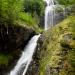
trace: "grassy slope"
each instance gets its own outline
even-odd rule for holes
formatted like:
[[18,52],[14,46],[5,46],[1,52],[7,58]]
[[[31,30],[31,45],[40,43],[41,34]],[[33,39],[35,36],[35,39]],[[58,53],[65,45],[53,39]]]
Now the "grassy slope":
[[41,56],[40,65],[40,75],[44,75],[46,74],[47,66],[49,67],[50,65],[50,68],[53,68],[50,70],[55,69],[57,71],[57,67],[59,72],[60,73],[56,72],[53,71],[51,74],[52,75],[75,75],[75,17],[72,17],[72,16],[68,18],[62,22],[51,29],[43,33],[45,34],[42,34],[46,37],[43,43],[43,45],[41,51],[40,58]]

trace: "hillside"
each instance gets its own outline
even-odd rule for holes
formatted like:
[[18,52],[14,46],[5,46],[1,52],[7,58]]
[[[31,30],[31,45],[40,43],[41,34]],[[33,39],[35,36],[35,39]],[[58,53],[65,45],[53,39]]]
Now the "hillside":
[[39,72],[40,70],[40,75],[75,75],[75,15],[74,17],[72,16],[70,17],[69,17],[62,22],[57,25],[51,29],[50,29],[42,34],[42,35],[39,41],[40,45],[40,51],[39,55],[40,59],[39,61],[40,65]]
[[[0,0],[0,75],[75,75],[75,0]],[[20,62],[17,61],[21,60],[20,61]],[[39,36],[38,38],[38,34]]]

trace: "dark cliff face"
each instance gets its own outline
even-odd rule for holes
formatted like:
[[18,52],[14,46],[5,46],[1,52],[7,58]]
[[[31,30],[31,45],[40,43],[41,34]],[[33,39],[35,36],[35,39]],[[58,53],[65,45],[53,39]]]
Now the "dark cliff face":
[[26,44],[27,42],[34,34],[34,33],[33,29],[29,29],[25,27],[19,26],[10,26],[12,25],[5,27],[7,26],[2,25],[1,27],[0,25],[0,52],[4,52],[8,53],[12,51],[12,52],[16,49],[21,48],[25,46],[25,42]]
[[0,25],[0,61],[4,61],[2,62],[0,62],[0,75],[4,75],[5,72],[5,74],[6,75],[5,71],[6,73],[6,71],[10,70],[10,67],[12,70],[13,66],[17,63],[16,62],[18,59],[21,53],[21,52],[24,48],[27,43],[30,39],[35,33],[33,29],[31,28],[24,27],[15,25],[10,26],[12,25],[7,26],[3,25]]

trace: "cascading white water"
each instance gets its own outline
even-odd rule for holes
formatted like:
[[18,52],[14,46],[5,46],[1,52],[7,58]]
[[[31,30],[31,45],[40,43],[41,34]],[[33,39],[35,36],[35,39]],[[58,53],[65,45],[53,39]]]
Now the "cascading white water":
[[11,75],[19,75],[18,73],[20,72],[23,67],[25,67],[25,68],[22,74],[21,75],[25,75],[29,65],[32,60],[32,57],[35,51],[36,45],[37,47],[37,41],[40,36],[40,33],[39,35],[35,35],[34,38],[33,36],[27,45],[22,53],[22,54],[18,62],[17,63],[17,64],[13,70],[8,74]]
[[55,5],[54,4],[54,0],[44,0],[47,4],[45,11],[45,30],[46,30],[53,26],[54,20],[55,10],[53,9],[57,6]]
[[[58,4],[57,0],[44,0],[47,4],[47,5],[45,9],[45,30],[47,30],[52,27],[54,27],[52,26],[58,23],[62,20],[63,20],[64,15],[65,11],[64,13],[64,7],[63,6]],[[60,10],[62,12],[57,11]]]

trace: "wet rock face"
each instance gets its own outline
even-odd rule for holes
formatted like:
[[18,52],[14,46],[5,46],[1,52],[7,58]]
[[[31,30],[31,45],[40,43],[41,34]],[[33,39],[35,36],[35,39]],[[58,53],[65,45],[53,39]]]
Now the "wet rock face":
[[29,29],[25,27],[25,28],[21,26],[11,26],[11,25],[7,27],[3,25],[1,26],[0,27],[0,52],[8,53],[12,51],[12,52],[16,50],[22,48],[20,49],[24,48],[25,45],[31,37],[35,34],[33,30],[34,29]]
[[55,25],[59,23],[66,18],[65,17],[65,16],[63,12],[65,12],[63,11],[62,12],[58,12],[56,15],[55,13],[54,24]]

